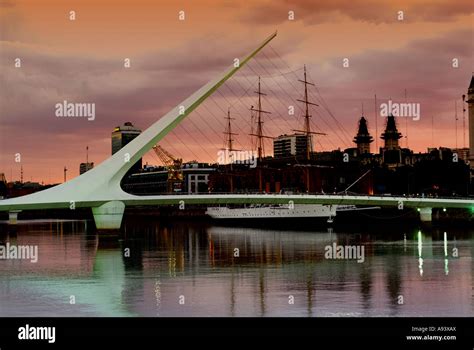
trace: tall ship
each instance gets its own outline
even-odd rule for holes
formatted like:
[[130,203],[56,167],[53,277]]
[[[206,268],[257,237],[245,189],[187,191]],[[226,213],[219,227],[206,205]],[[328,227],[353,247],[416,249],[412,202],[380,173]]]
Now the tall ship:
[[247,219],[251,221],[264,220],[273,220],[284,219],[285,222],[291,219],[295,219],[299,221],[324,221],[331,223],[336,215],[337,209],[337,205],[305,204],[296,204],[292,205],[286,204],[284,205],[254,205],[243,207],[232,207],[226,206],[208,207],[205,213],[214,219],[224,221],[244,221]]
[[[206,214],[213,219],[221,221],[231,221],[240,225],[253,224],[258,221],[262,221],[267,225],[274,223],[281,225],[285,223],[313,223],[317,221],[328,223],[332,223],[337,213],[338,208],[342,211],[355,210],[354,206],[325,205],[321,204],[282,204],[276,205],[257,204],[244,206],[213,206],[207,208]],[[261,82],[259,76],[256,94],[258,98],[255,106],[251,106],[251,130],[249,135],[255,138],[252,148],[256,149],[256,163],[258,183],[258,191],[255,187],[257,193],[271,192],[269,188],[264,188],[262,176],[263,169],[262,162],[265,157],[264,146],[264,139],[273,137],[264,134],[263,127],[263,116],[272,113],[263,109],[262,104],[262,97],[267,95],[261,91]],[[304,86],[304,98],[297,101],[304,103],[303,113],[304,124],[301,129],[292,129],[296,133],[294,145],[289,147],[305,151],[301,160],[304,164],[310,163],[312,159],[313,147],[313,135],[326,135],[311,130],[310,121],[310,106],[319,106],[315,103],[308,100],[308,85],[315,85],[307,80],[306,66],[304,66],[304,73],[303,80],[299,80]],[[233,136],[238,135],[232,132],[230,108],[226,118],[225,143],[225,150],[231,152],[235,150]],[[283,150],[283,144],[287,146],[288,140],[284,137],[278,141],[282,147],[275,147],[275,152],[282,153],[281,156],[287,156]],[[229,168],[228,178],[230,183],[230,192],[234,192],[234,177],[232,173],[232,159]],[[305,170],[304,175],[306,186],[306,191],[310,193],[310,175],[309,170]],[[277,192],[282,190],[278,187]]]

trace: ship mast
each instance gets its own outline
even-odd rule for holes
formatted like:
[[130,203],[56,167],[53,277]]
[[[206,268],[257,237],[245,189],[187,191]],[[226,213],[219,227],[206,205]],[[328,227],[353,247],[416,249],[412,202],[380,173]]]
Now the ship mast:
[[[239,135],[237,134],[232,132],[231,120],[233,120],[236,118],[231,118],[230,111],[230,106],[228,109],[227,117],[225,118],[227,121],[227,128],[224,134],[226,134],[226,141],[225,150],[228,152],[230,160],[230,171],[232,172],[233,171],[233,160],[234,162],[233,155],[233,151],[236,151],[233,147],[233,135]],[[232,173],[229,175],[230,181],[230,191],[232,194],[233,190],[233,177]]]
[[251,106],[250,110],[257,113],[257,129],[256,133],[251,133],[250,136],[256,136],[257,140],[258,169],[259,179],[259,191],[262,192],[263,188],[263,184],[261,164],[263,158],[265,153],[264,148],[264,138],[268,138],[273,139],[272,137],[266,136],[263,133],[263,114],[271,114],[271,112],[262,109],[262,100],[261,96],[266,96],[266,94],[261,92],[261,79],[259,75],[258,82],[258,91],[254,92],[258,94],[258,102],[257,109]]
[[235,118],[231,118],[230,111],[230,106],[228,109],[227,117],[224,118],[227,120],[227,128],[225,132],[224,132],[226,135],[226,147],[229,152],[234,151],[233,146],[233,141],[234,141],[232,137],[234,135],[239,135],[237,134],[232,132],[231,121],[232,120],[236,119]]
[[309,112],[309,106],[311,105],[316,106],[320,106],[319,105],[308,100],[308,85],[316,86],[315,84],[308,82],[307,79],[306,67],[304,64],[304,80],[297,80],[300,82],[304,83],[304,100],[298,99],[296,100],[305,104],[304,125],[303,130],[298,130],[294,129],[293,131],[299,132],[303,132],[306,136],[307,140],[306,155],[306,160],[310,160],[313,150],[312,137],[311,135],[315,134],[322,135],[326,135],[325,133],[311,132],[310,120],[311,116]]
[[258,159],[260,162],[263,158],[265,153],[264,148],[264,138],[272,138],[267,136],[263,135],[263,125],[262,114],[271,114],[271,112],[262,109],[262,101],[261,96],[266,96],[266,94],[261,92],[261,79],[259,75],[258,82],[258,91],[255,91],[256,94],[258,94],[258,105],[256,110],[252,105],[251,111],[257,112],[257,127],[256,134],[251,132],[250,136],[256,136],[257,140],[257,151]]
[[[300,82],[304,83],[304,100],[298,99],[296,100],[305,104],[304,125],[302,130],[293,129],[293,131],[298,132],[303,132],[306,136],[306,160],[309,161],[313,152],[312,135],[327,135],[324,133],[315,132],[311,131],[310,121],[311,115],[309,112],[309,105],[318,106],[319,105],[308,100],[308,85],[316,86],[315,84],[308,82],[307,78],[306,65],[304,65],[304,80],[297,80]],[[305,170],[306,178],[306,189],[309,193],[311,188],[310,169],[310,163]]]

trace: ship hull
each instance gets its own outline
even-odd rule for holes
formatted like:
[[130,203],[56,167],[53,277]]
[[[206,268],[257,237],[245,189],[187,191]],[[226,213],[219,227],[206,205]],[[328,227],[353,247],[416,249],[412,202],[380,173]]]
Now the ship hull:
[[261,226],[268,227],[279,227],[283,226],[288,227],[304,227],[313,226],[319,224],[329,224],[336,215],[336,206],[322,205],[295,205],[291,207],[285,206],[266,206],[251,208],[242,208],[212,207],[207,209],[206,214],[212,218],[216,223],[235,226],[248,226],[257,227]]

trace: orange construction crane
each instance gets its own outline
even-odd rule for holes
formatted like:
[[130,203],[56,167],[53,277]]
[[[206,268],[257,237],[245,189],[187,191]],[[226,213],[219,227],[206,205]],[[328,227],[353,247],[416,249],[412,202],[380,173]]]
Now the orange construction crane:
[[182,190],[182,184],[184,178],[182,168],[182,158],[176,158],[167,151],[160,145],[154,145],[153,149],[158,157],[168,170],[168,192],[178,192]]

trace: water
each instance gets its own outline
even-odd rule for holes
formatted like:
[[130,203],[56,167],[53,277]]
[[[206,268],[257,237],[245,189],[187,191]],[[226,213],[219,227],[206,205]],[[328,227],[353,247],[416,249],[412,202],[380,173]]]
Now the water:
[[[341,316],[474,316],[474,230],[462,229],[446,231],[435,229],[397,231],[390,233],[385,229],[371,232],[291,231],[217,227],[202,223],[125,222],[124,235],[118,240],[100,240],[87,221],[48,221],[22,221],[13,232],[5,223],[0,223],[0,244],[38,245],[39,257],[37,264],[24,260],[0,260],[0,316],[300,316],[326,317]],[[330,260],[325,258],[325,248],[334,242],[340,245],[358,245],[364,247],[365,260],[362,264],[354,260]]]

